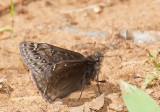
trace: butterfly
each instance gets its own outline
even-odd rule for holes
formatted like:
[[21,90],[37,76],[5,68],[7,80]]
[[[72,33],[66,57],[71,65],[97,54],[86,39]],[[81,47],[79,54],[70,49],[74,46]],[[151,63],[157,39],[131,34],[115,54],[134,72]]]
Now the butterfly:
[[98,52],[91,55],[87,57],[85,57],[81,54],[73,51],[58,47],[49,44],[43,43],[36,43],[27,41],[25,42],[20,43],[20,53],[31,73],[31,77],[33,81],[34,84],[43,97],[45,99],[50,102],[54,101],[58,98],[62,98],[68,95],[72,92],[78,89],[83,89],[85,84],[89,82],[91,78],[92,80],[98,72],[101,59],[100,60],[100,56],[103,54],[99,52]]

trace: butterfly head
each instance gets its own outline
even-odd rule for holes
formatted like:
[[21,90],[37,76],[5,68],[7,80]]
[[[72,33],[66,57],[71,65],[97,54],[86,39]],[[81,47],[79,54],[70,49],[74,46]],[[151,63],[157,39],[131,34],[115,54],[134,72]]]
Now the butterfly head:
[[89,56],[88,58],[97,63],[100,63],[102,60],[104,56],[104,52],[98,51],[100,52],[96,52]]

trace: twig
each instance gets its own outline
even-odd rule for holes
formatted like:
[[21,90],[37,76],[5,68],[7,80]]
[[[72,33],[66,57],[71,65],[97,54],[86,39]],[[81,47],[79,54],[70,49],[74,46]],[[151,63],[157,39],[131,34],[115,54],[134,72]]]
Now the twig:
[[60,10],[59,9],[60,13],[65,13],[63,14],[68,13],[79,12],[87,10],[92,9],[96,6],[98,6],[105,7],[106,5],[107,4],[100,2],[102,3],[99,3],[85,7],[76,9],[66,10]]

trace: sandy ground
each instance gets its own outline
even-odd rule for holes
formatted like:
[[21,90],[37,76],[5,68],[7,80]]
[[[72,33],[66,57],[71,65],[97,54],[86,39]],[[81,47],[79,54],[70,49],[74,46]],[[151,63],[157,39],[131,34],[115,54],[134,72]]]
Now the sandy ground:
[[[51,104],[45,101],[37,91],[32,82],[29,71],[21,57],[19,50],[19,43],[23,41],[29,41],[47,43],[82,53],[84,55],[89,54],[96,49],[106,49],[105,52],[106,57],[102,61],[99,75],[101,80],[106,80],[106,83],[100,83],[101,90],[105,95],[105,102],[103,107],[98,112],[125,112],[127,110],[122,100],[121,93],[118,81],[122,80],[140,87],[144,81],[144,77],[150,72],[154,71],[153,65],[148,62],[146,48],[151,52],[158,50],[160,42],[140,43],[135,43],[129,40],[125,40],[118,35],[117,32],[122,29],[152,30],[159,30],[160,19],[160,1],[158,0],[150,1],[152,0],[80,0],[82,1],[74,0],[62,0],[56,1],[52,0],[37,0],[24,5],[17,5],[14,17],[14,31],[13,33],[14,37],[10,38],[10,32],[5,32],[0,34],[0,78],[4,80],[2,85],[8,85],[10,88],[0,91],[0,111],[5,112],[50,112],[57,111],[61,112],[66,111],[68,107],[82,105],[83,103],[99,96],[96,84],[96,82],[92,82],[91,85],[87,85],[79,102],[78,100],[80,91],[77,91],[62,99],[61,102],[58,101]],[[151,87],[146,89],[157,103],[160,104],[159,98],[160,98],[159,86],[158,82],[154,81]],[[0,17],[0,27],[10,25],[10,14],[6,14]],[[132,76],[136,76],[143,77],[132,80]],[[2,9],[7,3],[5,5],[0,3]],[[10,90],[10,97],[7,91],[8,89]]]

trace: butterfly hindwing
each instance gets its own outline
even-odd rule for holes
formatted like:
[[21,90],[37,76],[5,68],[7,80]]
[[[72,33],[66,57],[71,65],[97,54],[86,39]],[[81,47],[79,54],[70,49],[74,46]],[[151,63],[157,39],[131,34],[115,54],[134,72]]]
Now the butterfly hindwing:
[[85,64],[88,63],[88,60],[84,60],[86,59],[79,61],[80,60],[70,61],[65,61],[58,63],[57,64],[50,67],[45,73],[48,77],[47,81],[47,88],[44,94],[44,96],[47,100],[51,102],[55,100],[57,98],[61,98],[69,94],[69,93],[74,91],[82,86],[83,79],[84,79],[86,74],[88,74],[88,71],[86,71],[88,68],[89,67]]

